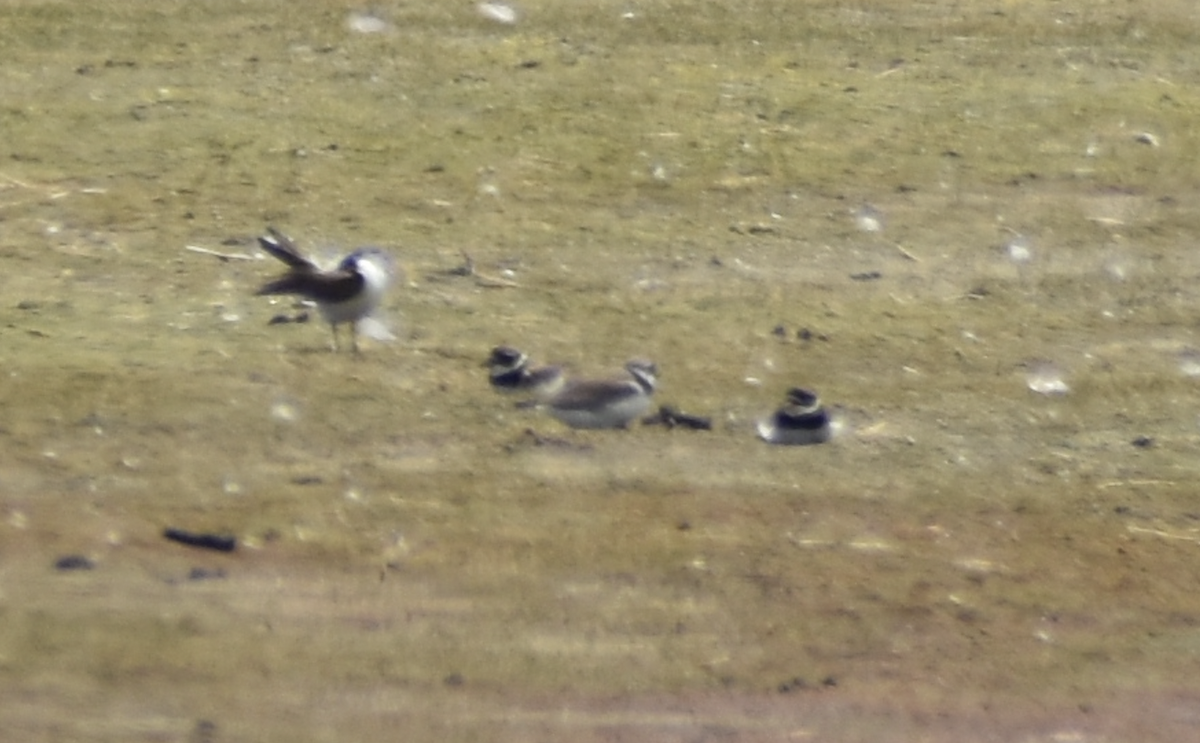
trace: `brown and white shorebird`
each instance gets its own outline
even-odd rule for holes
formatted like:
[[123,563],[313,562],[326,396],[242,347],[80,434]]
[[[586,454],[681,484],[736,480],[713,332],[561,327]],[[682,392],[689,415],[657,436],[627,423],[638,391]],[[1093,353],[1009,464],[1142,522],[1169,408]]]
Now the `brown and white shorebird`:
[[566,383],[561,390],[546,401],[546,409],[554,417],[573,428],[586,429],[626,428],[632,421],[645,414],[651,403],[651,397],[656,387],[658,371],[654,363],[644,359],[636,359],[628,362],[625,367],[631,378],[617,379],[573,380]]
[[301,254],[291,239],[272,227],[267,228],[268,235],[257,238],[263,249],[289,267],[289,272],[257,289],[256,295],[296,295],[315,302],[322,317],[331,325],[335,350],[339,350],[338,324],[351,325],[351,343],[353,351],[358,352],[357,338],[359,322],[368,318],[379,308],[391,280],[390,258],[381,250],[373,247],[361,248],[344,257],[333,270],[323,270],[315,263]]
[[[501,345],[493,348],[490,355],[484,364],[489,370],[489,382],[494,389],[501,392],[530,393],[535,401],[544,401],[549,399],[564,387],[566,376],[564,368],[557,365],[531,366],[529,355],[511,346]],[[527,402],[518,404],[524,408],[534,403]]]
[[760,420],[757,425],[757,431],[759,438],[769,443],[785,445],[806,445],[824,443],[832,437],[832,428],[829,415],[822,406],[818,394],[799,387],[788,390],[785,404],[769,416]]

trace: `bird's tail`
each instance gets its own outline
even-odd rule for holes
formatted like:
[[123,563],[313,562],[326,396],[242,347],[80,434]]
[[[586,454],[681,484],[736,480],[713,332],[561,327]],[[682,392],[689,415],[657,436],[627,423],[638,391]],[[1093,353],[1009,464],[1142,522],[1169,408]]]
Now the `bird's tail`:
[[268,235],[258,237],[259,243],[264,250],[293,269],[304,270],[311,270],[315,268],[313,263],[301,255],[298,249],[290,239],[273,227],[267,227]]

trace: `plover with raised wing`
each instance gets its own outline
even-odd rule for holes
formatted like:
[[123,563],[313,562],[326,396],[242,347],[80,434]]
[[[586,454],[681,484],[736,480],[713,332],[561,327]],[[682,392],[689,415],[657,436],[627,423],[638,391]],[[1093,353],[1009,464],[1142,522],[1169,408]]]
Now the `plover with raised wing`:
[[[300,253],[292,240],[270,226],[267,235],[257,238],[263,249],[289,267],[288,273],[259,287],[256,295],[296,295],[315,302],[323,318],[331,325],[334,341],[334,351],[339,350],[338,325],[350,324],[352,349],[358,353],[357,335],[359,323],[370,318],[380,306],[392,278],[390,259],[381,249],[369,247],[358,249],[346,256],[332,270],[324,270]],[[371,334],[385,339],[390,335],[381,327]]]

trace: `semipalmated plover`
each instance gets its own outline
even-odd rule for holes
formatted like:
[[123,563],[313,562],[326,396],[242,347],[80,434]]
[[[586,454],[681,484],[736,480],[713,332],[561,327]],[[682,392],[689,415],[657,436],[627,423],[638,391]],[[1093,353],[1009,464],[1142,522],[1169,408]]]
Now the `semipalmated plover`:
[[489,381],[494,389],[504,392],[530,392],[537,400],[547,400],[561,390],[565,381],[565,374],[562,366],[552,365],[531,367],[528,355],[513,347],[501,345],[494,348],[485,364],[489,370]]
[[651,361],[636,359],[628,362],[625,367],[633,379],[589,380],[577,380],[566,383],[562,390],[548,400],[547,408],[551,415],[573,428],[593,429],[614,428],[625,428],[632,421],[645,413],[649,407],[656,384],[657,368]]
[[778,409],[770,416],[759,421],[757,425],[758,438],[773,444],[792,445],[818,444],[828,441],[832,434],[830,418],[822,406],[816,393],[800,388],[793,388],[788,391],[786,404]]
[[270,254],[290,267],[287,274],[260,287],[256,295],[297,295],[315,302],[322,316],[332,327],[335,351],[339,349],[338,324],[350,324],[353,351],[358,352],[357,339],[358,323],[367,318],[379,307],[391,279],[390,262],[387,255],[377,248],[361,248],[344,257],[334,270],[323,270],[300,253],[292,241],[277,230],[269,227],[267,236],[258,237],[260,245]]

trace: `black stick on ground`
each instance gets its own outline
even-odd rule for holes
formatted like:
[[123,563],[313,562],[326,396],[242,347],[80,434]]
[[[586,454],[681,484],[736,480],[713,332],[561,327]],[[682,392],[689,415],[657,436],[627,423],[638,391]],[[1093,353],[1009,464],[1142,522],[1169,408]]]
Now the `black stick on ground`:
[[236,540],[235,536],[207,533],[197,533],[169,527],[164,530],[163,535],[166,539],[194,547],[224,552],[233,552],[236,547]]

